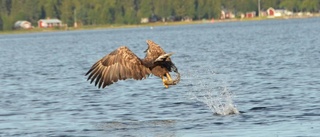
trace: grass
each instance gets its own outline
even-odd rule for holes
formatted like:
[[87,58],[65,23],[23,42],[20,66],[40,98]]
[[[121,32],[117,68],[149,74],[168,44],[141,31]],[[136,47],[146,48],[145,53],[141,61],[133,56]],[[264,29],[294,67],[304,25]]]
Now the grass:
[[126,25],[124,24],[118,24],[100,25],[89,25],[81,26],[77,28],[71,27],[65,28],[67,27],[55,28],[40,28],[26,29],[12,30],[0,31],[0,35],[3,34],[19,34],[28,33],[47,32],[64,31],[69,30],[67,31],[78,30],[89,30],[102,29],[106,29],[125,28],[134,28],[139,27],[158,26],[163,26],[174,25],[178,25],[195,24],[204,22],[202,21],[193,21],[191,22],[157,22],[153,23],[137,24]]
[[[69,30],[67,31],[78,30],[86,30],[103,29],[107,29],[124,28],[128,28],[145,27],[164,26],[183,25],[194,24],[209,23],[212,21],[208,20],[197,20],[195,21],[167,22],[157,22],[153,23],[137,24],[128,25],[120,24],[99,25],[91,25],[81,26],[77,28],[71,27],[65,28],[67,27],[57,28],[36,28],[25,30],[24,29],[16,30],[0,31],[0,35],[3,34],[19,34],[28,33],[47,32],[64,31]],[[222,20],[214,20],[214,23],[230,22],[243,21],[256,21],[274,19],[288,19],[293,18],[291,17],[270,18],[264,17],[257,17],[253,18],[236,19]],[[294,18],[304,18],[311,17],[309,16],[301,16],[303,17],[292,17]],[[320,15],[314,15],[316,16],[310,16],[312,17],[319,17]]]

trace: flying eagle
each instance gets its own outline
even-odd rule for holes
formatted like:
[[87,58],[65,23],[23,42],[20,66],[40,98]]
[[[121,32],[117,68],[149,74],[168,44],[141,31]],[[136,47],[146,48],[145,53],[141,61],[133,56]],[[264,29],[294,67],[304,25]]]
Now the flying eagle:
[[[91,80],[91,83],[95,80],[95,86],[98,86],[98,88],[103,88],[116,82],[119,80],[123,80],[130,79],[140,80],[144,79],[151,74],[152,74],[161,78],[164,86],[168,89],[168,85],[176,85],[180,80],[180,75],[177,68],[171,60],[170,57],[173,53],[167,53],[157,44],[150,40],[147,40],[148,47],[145,51],[146,55],[144,59],[141,59],[134,54],[128,47],[122,46],[105,56],[96,62],[85,75],[89,75],[87,80]],[[173,80],[169,72],[173,71],[177,74],[177,78]]]

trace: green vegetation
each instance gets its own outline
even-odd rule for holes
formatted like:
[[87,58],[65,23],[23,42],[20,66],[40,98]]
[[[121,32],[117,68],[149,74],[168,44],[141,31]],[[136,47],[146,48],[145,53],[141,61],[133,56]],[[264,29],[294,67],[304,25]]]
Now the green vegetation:
[[[221,9],[226,9],[236,13],[250,11],[258,11],[258,0],[0,0],[0,31],[12,30],[14,23],[18,20],[26,20],[35,25],[39,19],[50,18],[57,18],[61,20],[69,26],[73,26],[74,21],[76,20],[78,24],[83,26],[94,25],[130,24],[132,25],[140,23],[140,19],[148,17],[154,19],[160,20],[164,19],[171,20],[180,20],[187,17],[196,20],[216,18],[220,17]],[[294,12],[319,12],[320,8],[320,0],[260,0],[262,10],[265,10],[270,7],[277,8],[282,8],[290,10]]]

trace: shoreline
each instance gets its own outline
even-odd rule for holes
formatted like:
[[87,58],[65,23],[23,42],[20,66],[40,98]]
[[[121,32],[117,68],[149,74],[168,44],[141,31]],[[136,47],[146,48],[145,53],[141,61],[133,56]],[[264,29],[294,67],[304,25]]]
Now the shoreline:
[[107,29],[128,28],[149,27],[164,26],[168,26],[189,25],[197,24],[212,23],[217,23],[236,22],[257,21],[274,20],[278,20],[297,19],[316,18],[320,18],[320,14],[315,14],[317,15],[309,16],[292,16],[276,17],[272,18],[264,17],[246,18],[240,19],[229,19],[221,20],[219,19],[211,21],[212,20],[200,20],[192,21],[162,22],[158,22],[141,24],[127,25],[121,24],[97,25],[89,25],[83,26],[76,28],[72,27],[64,28],[36,28],[29,30],[16,30],[4,31],[0,31],[0,35],[15,34],[37,33],[48,32],[60,32],[67,31],[88,30],[92,30]]

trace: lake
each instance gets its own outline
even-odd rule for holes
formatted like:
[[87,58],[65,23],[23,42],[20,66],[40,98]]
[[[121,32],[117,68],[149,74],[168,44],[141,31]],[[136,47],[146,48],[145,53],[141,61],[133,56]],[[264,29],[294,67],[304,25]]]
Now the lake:
[[[208,23],[178,26],[156,26],[132,28],[33,33],[29,34],[0,35],[0,136],[47,137],[56,137],[60,136],[69,137],[115,136],[170,137],[259,136],[273,137],[282,136],[311,136],[315,137],[320,135],[320,41],[319,37],[320,27],[320,18],[273,20],[218,23]],[[99,89],[89,82],[84,75],[95,62],[122,45],[126,45],[138,56],[143,58],[147,39],[151,39],[160,45],[167,52],[174,52],[172,59],[181,74],[181,79],[180,83],[165,89],[159,77],[151,76],[144,80],[138,81],[130,80],[120,81],[104,89]],[[231,111],[240,113],[234,114],[227,113]]]

